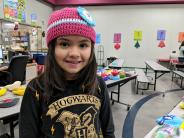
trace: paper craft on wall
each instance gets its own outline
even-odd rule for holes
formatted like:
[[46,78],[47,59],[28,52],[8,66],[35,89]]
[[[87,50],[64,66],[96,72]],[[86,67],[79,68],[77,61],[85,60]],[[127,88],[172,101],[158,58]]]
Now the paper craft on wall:
[[162,48],[165,47],[165,43],[164,42],[166,35],[166,30],[158,30],[157,33],[157,40],[160,40],[158,47]]
[[143,40],[142,39],[142,31],[134,31],[134,40],[136,41],[135,46],[137,48],[141,47],[140,46],[139,41]]
[[142,31],[134,31],[134,40],[139,41],[143,40],[142,39]]
[[36,13],[32,13],[31,16],[31,24],[33,25],[37,25],[37,14]]
[[139,48],[140,46],[139,42],[137,41],[135,45],[136,48]]
[[158,47],[162,48],[166,46],[165,45],[164,41],[160,41]]
[[114,33],[114,38],[113,42],[115,43],[114,48],[117,50],[119,50],[121,46],[119,43],[121,43],[121,33]]
[[115,33],[114,36],[114,43],[121,43],[121,33]]
[[180,42],[184,41],[184,32],[179,32],[178,41],[179,42]]
[[114,47],[116,50],[120,49],[121,45],[120,47],[120,44],[116,43],[114,46]]
[[24,22],[26,22],[26,0],[5,0],[3,1],[4,9],[4,18],[15,21]]
[[158,30],[157,33],[157,40],[165,40],[166,31],[164,30]]
[[100,44],[101,42],[101,34],[97,33],[96,36],[96,44]]

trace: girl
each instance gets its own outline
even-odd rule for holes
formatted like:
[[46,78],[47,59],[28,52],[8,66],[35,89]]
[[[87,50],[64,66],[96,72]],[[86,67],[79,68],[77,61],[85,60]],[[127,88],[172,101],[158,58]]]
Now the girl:
[[114,127],[110,104],[107,88],[103,80],[96,75],[97,65],[94,53],[94,46],[96,34],[93,28],[95,23],[91,16],[84,8],[79,7],[77,8],[66,8],[54,12],[50,17],[48,22],[47,37],[48,53],[46,63],[46,69],[44,73],[30,82],[27,87],[22,103],[20,114],[20,125],[19,123],[20,138],[40,138],[44,137],[53,138],[97,138],[101,137],[114,138]]

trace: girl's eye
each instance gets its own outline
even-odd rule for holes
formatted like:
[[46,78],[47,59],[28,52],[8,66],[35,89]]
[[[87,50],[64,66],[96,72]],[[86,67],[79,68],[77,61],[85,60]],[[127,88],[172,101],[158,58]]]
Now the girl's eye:
[[69,46],[69,43],[65,42],[61,42],[60,45],[62,48],[65,48]]
[[80,44],[80,48],[84,48],[88,47],[88,44]]

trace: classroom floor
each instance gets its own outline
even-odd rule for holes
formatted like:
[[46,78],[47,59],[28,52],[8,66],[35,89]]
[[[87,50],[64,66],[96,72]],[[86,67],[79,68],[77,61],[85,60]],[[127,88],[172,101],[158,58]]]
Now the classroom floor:
[[[157,117],[162,116],[166,114],[171,111],[174,106],[180,101],[182,96],[184,95],[184,91],[177,91],[179,92],[169,93],[165,94],[165,97],[159,96],[152,99],[145,103],[141,108],[137,114],[134,125],[134,138],[144,138],[145,135],[156,125],[155,120]],[[144,91],[144,95],[141,94],[141,91],[139,94],[135,94],[135,83],[136,82],[132,81],[121,87],[121,92],[120,101],[123,102],[127,103],[132,105],[142,98],[153,92],[154,91]],[[116,138],[121,138],[122,136],[122,130],[125,118],[127,114],[126,107],[126,106],[116,103],[112,106],[112,109],[115,126],[115,134]],[[170,74],[166,74],[160,77],[157,81],[157,85],[156,90],[159,91],[163,92],[170,89],[175,89],[179,88],[179,86],[180,82],[176,82],[176,81],[172,82],[171,79],[171,72]],[[15,138],[19,138],[18,131],[18,127],[16,127],[15,132]],[[152,73],[149,75],[153,75]]]

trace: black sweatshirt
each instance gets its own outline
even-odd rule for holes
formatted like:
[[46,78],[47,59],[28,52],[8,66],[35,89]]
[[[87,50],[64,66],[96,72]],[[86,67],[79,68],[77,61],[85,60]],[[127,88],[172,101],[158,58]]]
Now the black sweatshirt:
[[44,91],[40,89],[40,86],[36,83],[36,79],[33,79],[28,85],[25,92],[22,103],[20,113],[19,128],[19,132],[20,138],[102,138],[100,137],[109,138],[114,138],[114,127],[112,115],[108,93],[105,83],[102,79],[98,79],[99,84],[100,88],[100,94],[90,95],[85,94],[80,90],[78,86],[74,85],[72,82],[64,93],[58,90],[54,90],[55,95],[51,97],[48,103],[43,102],[43,97]]

